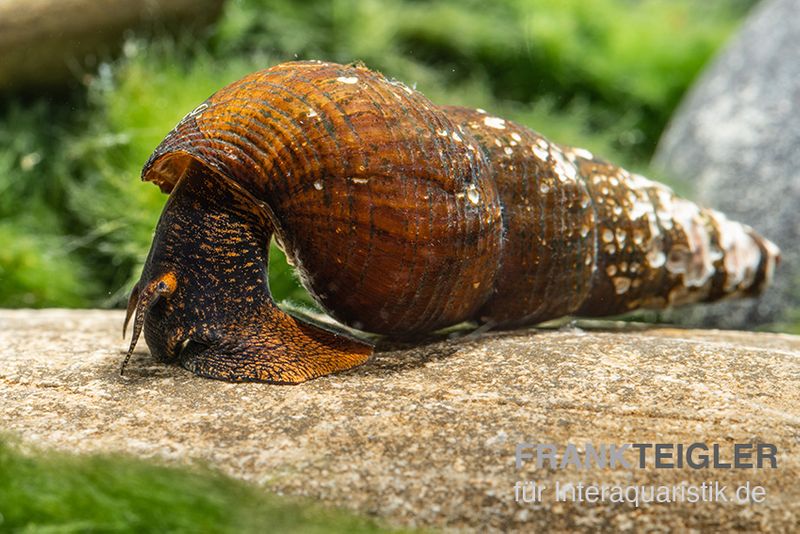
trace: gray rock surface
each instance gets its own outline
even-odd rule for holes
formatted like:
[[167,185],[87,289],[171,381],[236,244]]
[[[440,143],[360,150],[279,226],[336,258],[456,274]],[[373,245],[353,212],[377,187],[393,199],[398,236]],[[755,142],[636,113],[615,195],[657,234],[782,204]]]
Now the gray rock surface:
[[[293,387],[226,383],[197,378],[182,369],[155,363],[144,347],[138,349],[124,378],[118,372],[126,344],[119,338],[123,314],[117,311],[0,311],[0,429],[18,434],[29,442],[77,452],[118,451],[180,463],[206,462],[236,477],[260,483],[278,492],[311,496],[326,503],[380,516],[395,524],[474,530],[638,530],[733,529],[791,531],[800,519],[800,338],[789,335],[651,328],[602,322],[603,328],[532,329],[433,342],[414,348],[383,347],[365,367]],[[722,444],[765,442],[777,445],[778,469],[537,469],[529,463],[522,471],[515,470],[515,445],[524,442],[559,444],[650,442]],[[730,488],[748,482],[766,487],[766,501],[760,504],[698,503],[633,505],[556,502],[551,491],[556,482],[621,484],[696,484],[716,480]],[[514,502],[514,483],[532,479],[550,488],[539,505]]]
[[758,324],[793,321],[800,322],[800,163],[800,13],[800,0],[766,0],[754,8],[737,36],[698,81],[677,112],[661,141],[654,162],[673,178],[690,181],[700,202],[725,212],[732,218],[749,224],[778,244],[783,252],[783,262],[777,273],[775,287],[759,300],[725,303],[697,309],[691,314],[675,313],[672,318],[685,317],[727,327],[751,328]]

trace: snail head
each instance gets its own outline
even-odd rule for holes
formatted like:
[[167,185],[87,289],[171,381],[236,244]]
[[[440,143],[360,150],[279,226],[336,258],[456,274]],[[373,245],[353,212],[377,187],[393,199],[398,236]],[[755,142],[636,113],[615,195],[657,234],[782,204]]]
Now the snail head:
[[133,338],[123,364],[124,369],[142,332],[154,358],[166,362],[175,362],[199,375],[234,381],[258,381],[294,383],[363,363],[371,353],[371,347],[352,338],[305,323],[285,313],[274,304],[268,287],[268,260],[272,226],[261,205],[232,182],[213,173],[196,171],[182,177],[172,192],[161,216],[141,278],[134,288],[129,301],[126,323],[134,316]]

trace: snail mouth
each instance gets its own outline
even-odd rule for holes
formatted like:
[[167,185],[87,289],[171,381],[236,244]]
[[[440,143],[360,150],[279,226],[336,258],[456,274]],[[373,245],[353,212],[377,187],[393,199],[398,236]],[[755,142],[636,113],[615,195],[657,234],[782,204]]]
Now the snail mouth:
[[159,359],[165,362],[175,362],[191,341],[190,338],[185,335],[181,332],[175,332],[166,336],[167,340],[162,349],[157,349]]

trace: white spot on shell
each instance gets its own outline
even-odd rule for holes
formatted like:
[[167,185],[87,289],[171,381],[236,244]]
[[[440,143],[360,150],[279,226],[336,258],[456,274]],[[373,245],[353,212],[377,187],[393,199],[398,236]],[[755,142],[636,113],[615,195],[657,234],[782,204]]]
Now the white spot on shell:
[[632,208],[629,212],[629,218],[632,220],[636,220],[651,212],[655,215],[654,209],[652,205],[649,201],[638,200],[634,202]]
[[486,110],[485,110],[481,108],[476,108],[476,112],[480,114],[486,114]]
[[518,142],[522,141],[521,140],[521,136],[516,132],[512,132],[511,135],[512,139],[513,139]]
[[666,257],[663,251],[657,249],[653,249],[648,252],[646,258],[649,264],[653,268],[659,268],[665,264]]
[[616,294],[624,294],[630,288],[631,282],[630,278],[624,277],[617,277],[613,279]]
[[507,146],[507,147],[504,148],[504,151],[506,155],[510,155],[513,153],[513,149],[512,148]]
[[602,236],[602,240],[606,243],[610,243],[614,241],[614,234],[612,230],[607,228],[603,230]]
[[584,159],[593,159],[593,154],[588,150],[581,148],[573,148],[572,150],[574,154]]
[[617,268],[614,264],[607,266],[606,271],[606,272],[609,277],[613,277],[617,272]]
[[198,106],[191,112],[190,111],[189,116],[195,117],[199,116],[202,112],[210,106],[207,103],[203,103]]
[[484,124],[489,127],[497,129],[505,129],[505,120],[501,118],[497,117],[484,117]]
[[544,194],[549,193],[550,189],[549,185],[544,181],[542,181],[539,186],[539,191]]
[[685,273],[687,271],[690,258],[690,253],[689,249],[681,245],[676,245],[671,248],[666,261],[666,269],[673,274]]
[[565,160],[560,150],[551,150],[551,155],[555,162],[554,171],[562,182],[574,181],[577,174],[576,167],[569,161]]
[[354,178],[356,177],[352,178],[352,182],[356,184],[366,184],[370,181],[369,180],[368,178]]
[[457,142],[461,142],[462,140],[462,139],[457,132],[453,132],[452,135],[452,139]]
[[[672,191],[665,186],[658,184],[656,188],[657,204],[656,214],[662,227],[668,230],[672,229],[675,217],[679,215],[677,211],[687,205],[684,205],[677,208],[672,204],[673,196]],[[693,210],[689,207],[689,211],[696,211],[696,205]],[[688,200],[686,204],[692,204]]]
[[341,76],[337,78],[337,81],[347,84],[354,84],[358,83],[358,77],[354,76],[347,77],[345,76]]
[[541,160],[547,160],[549,155],[547,150],[540,147],[541,146],[535,145],[531,145],[531,149],[535,156]]
[[313,185],[316,190],[321,190],[323,189],[323,185],[322,181],[318,180],[314,182]]
[[467,192],[467,197],[472,204],[478,204],[480,199],[480,195],[474,185],[469,185]]
[[309,108],[306,114],[309,118],[318,116],[318,114],[313,108]]

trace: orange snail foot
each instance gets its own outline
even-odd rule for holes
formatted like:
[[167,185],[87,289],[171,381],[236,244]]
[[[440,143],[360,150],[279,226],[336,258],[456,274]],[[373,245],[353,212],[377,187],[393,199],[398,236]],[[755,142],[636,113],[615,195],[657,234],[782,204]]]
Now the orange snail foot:
[[301,321],[270,303],[254,321],[233,324],[209,335],[189,339],[177,357],[181,366],[199,376],[233,382],[262,382],[280,384],[298,384],[314,378],[353,368],[366,362],[373,352],[372,346],[344,335],[332,332]]

